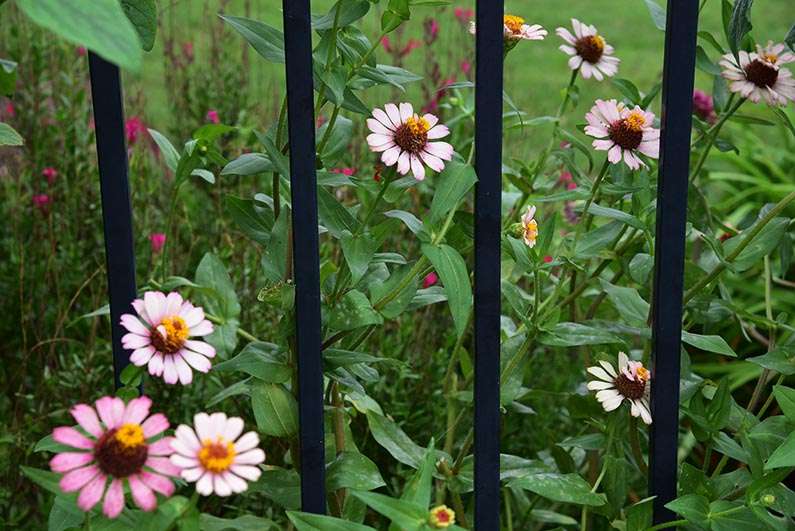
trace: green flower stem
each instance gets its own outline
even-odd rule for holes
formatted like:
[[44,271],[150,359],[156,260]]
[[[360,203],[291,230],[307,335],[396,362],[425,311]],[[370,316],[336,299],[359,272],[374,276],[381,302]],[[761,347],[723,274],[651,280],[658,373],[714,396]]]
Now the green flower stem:
[[640,429],[636,417],[630,415],[630,422],[629,431],[630,443],[633,455],[642,474],[646,474],[648,469],[641,450],[638,433]]
[[580,237],[583,230],[587,229],[587,226],[590,222],[593,216],[589,212],[590,207],[597,197],[600,188],[610,164],[606,158],[596,179],[593,184],[588,198],[583,208],[582,217],[577,224],[575,235],[572,246],[572,252],[574,252]]
[[[590,492],[595,493],[602,481],[606,473],[607,469],[607,462],[605,461],[599,474],[595,482],[590,491]],[[588,527],[588,505],[583,505],[581,512],[581,531],[587,531]]]
[[659,531],[657,530],[672,528],[687,525],[688,521],[684,519],[677,520],[671,521],[653,526],[647,529],[646,531]]
[[690,177],[691,182],[697,177],[701,170],[716,140],[721,129],[726,122],[742,105],[746,100],[745,98],[741,98],[722,115],[718,121],[708,132],[707,144],[702,152]]
[[728,264],[734,261],[772,219],[779,215],[791,202],[795,201],[795,190],[780,201],[762,218],[756,223],[736,248],[707,275],[703,277],[686,292],[683,298],[683,304],[687,303],[698,293],[706,287],[724,271],[726,270]]
[[167,276],[167,260],[168,252],[171,246],[169,243],[174,237],[172,233],[175,213],[177,204],[178,195],[183,181],[177,180],[174,184],[170,203],[167,217],[166,230],[166,237],[161,250],[161,259],[160,276],[163,281]]

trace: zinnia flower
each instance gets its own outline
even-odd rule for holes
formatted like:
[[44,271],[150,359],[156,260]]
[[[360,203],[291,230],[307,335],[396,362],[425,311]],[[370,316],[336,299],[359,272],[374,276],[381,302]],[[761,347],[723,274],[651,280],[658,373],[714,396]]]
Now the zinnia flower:
[[165,244],[166,239],[166,235],[163,233],[152,233],[150,236],[151,249],[153,253],[159,253],[162,249]]
[[151,399],[144,396],[133,399],[126,405],[120,398],[105,396],[95,402],[96,409],[86,404],[78,404],[69,411],[87,436],[73,427],[58,427],[53,430],[52,436],[55,441],[77,450],[58,453],[49,461],[52,471],[65,474],[60,481],[60,487],[65,493],[79,491],[77,506],[84,511],[90,511],[104,496],[103,513],[109,518],[116,518],[124,508],[124,480],[137,506],[146,511],[153,511],[158,504],[154,491],[168,497],[174,492],[174,486],[168,476],[178,476],[180,470],[167,459],[173,453],[170,436],[152,440],[170,427],[167,418],[159,413],[150,416]]
[[567,44],[561,45],[559,49],[570,56],[569,67],[573,70],[580,69],[583,77],[587,79],[592,76],[601,81],[605,76],[612,77],[617,73],[620,60],[612,55],[614,50],[597,31],[596,26],[583,24],[579,20],[571,18],[574,35],[570,33],[568,29],[561,27],[557,28],[556,32]]
[[454,10],[454,15],[460,23],[465,24],[474,17],[474,12],[471,8],[455,7]]
[[134,145],[138,140],[140,136],[146,134],[146,128],[140,117],[136,116],[131,116],[125,123],[125,130],[128,146]]
[[757,44],[757,52],[739,51],[739,66],[732,54],[725,54],[719,64],[723,67],[722,77],[729,81],[729,90],[757,104],[763,97],[769,106],[782,106],[795,99],[795,80],[789,70],[781,68],[782,65],[795,61],[795,55],[789,52],[783,53],[785,49],[785,44],[774,44],[770,40],[765,48]]
[[625,105],[614,100],[597,100],[591,110],[586,116],[588,124],[585,128],[585,133],[597,139],[592,144],[595,149],[608,152],[608,161],[614,164],[619,163],[623,158],[628,167],[635,170],[646,164],[638,157],[638,152],[655,159],[659,157],[659,144],[660,130],[653,127],[654,114],[643,110],[637,106],[633,109],[629,109]]
[[206,120],[211,123],[216,124],[220,123],[220,121],[219,114],[217,110],[212,110],[211,108],[206,114]]
[[259,438],[256,432],[252,431],[240,436],[244,427],[243,419],[236,417],[229,418],[223,413],[200,413],[194,416],[194,428],[182,424],[176,429],[175,436],[171,443],[173,449],[176,453],[171,456],[171,463],[181,468],[181,477],[188,482],[196,482],[196,492],[205,496],[214,493],[220,496],[227,496],[233,493],[241,493],[247,489],[247,481],[256,481],[262,473],[258,467],[265,459],[265,453],[258,446]]
[[[504,41],[513,41],[513,45],[520,40],[542,40],[546,37],[548,33],[542,26],[537,24],[531,25],[526,24],[524,19],[518,16],[512,15],[504,15],[503,19],[504,25]],[[469,30],[473,36],[476,32],[476,26],[474,20],[470,25]]]
[[538,225],[534,217],[536,210],[536,206],[528,206],[526,213],[521,217],[522,233],[524,242],[528,247],[533,248],[537,244],[538,229]]
[[436,172],[441,172],[445,167],[444,161],[450,161],[454,152],[453,148],[448,142],[431,142],[449,135],[449,129],[439,121],[435,115],[428,113],[421,116],[415,114],[411,103],[400,103],[399,109],[394,103],[385,104],[384,110],[377,108],[372,111],[373,118],[367,118],[367,124],[372,134],[367,136],[367,142],[373,152],[382,152],[381,161],[387,166],[397,165],[397,172],[404,176],[410,169],[417,180],[422,180],[426,177],[423,163]]
[[429,522],[432,527],[437,528],[446,528],[455,524],[455,512],[447,507],[446,505],[440,505],[431,509],[429,516]]
[[134,350],[129,360],[137,366],[148,365],[149,373],[154,376],[162,377],[166,383],[173,384],[178,381],[184,385],[192,382],[192,369],[205,373],[209,371],[211,364],[208,358],[215,357],[216,349],[206,342],[190,339],[191,337],[208,335],[213,332],[213,324],[207,320],[201,307],[196,307],[177,293],[145,292],[143,299],[137,299],[131,303],[138,315],[126,314],[121,316],[121,324],[130,332],[121,339],[125,349]]
[[609,362],[599,361],[600,366],[589,367],[586,371],[597,378],[588,382],[587,388],[592,391],[596,391],[596,398],[602,405],[605,411],[612,411],[618,408],[625,399],[630,403],[632,417],[640,416],[646,424],[651,424],[652,420],[649,406],[650,384],[651,374],[640,362],[630,361],[625,353],[619,351],[617,371]]
[[717,119],[714,108],[714,104],[712,96],[700,90],[696,89],[693,95],[693,113],[703,120],[709,123],[714,123]]

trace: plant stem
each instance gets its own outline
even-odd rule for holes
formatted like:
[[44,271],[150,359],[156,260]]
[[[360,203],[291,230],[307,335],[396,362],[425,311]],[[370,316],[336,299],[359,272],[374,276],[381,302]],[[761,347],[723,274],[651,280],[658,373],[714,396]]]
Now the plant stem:
[[[257,337],[245,330],[239,327],[238,326],[236,333],[240,336],[249,341],[256,342],[260,341]],[[217,324],[225,324],[225,320],[219,317],[205,312],[205,317],[210,321]]]
[[689,302],[692,298],[709,284],[716,278],[727,268],[727,264],[733,262],[761,231],[767,224],[779,214],[793,201],[795,201],[795,190],[780,201],[762,218],[754,225],[736,248],[707,275],[703,277],[686,292],[683,298],[683,304]]
[[629,429],[630,443],[633,455],[642,474],[646,474],[648,469],[642,454],[638,435],[639,429],[637,418],[633,416],[630,416],[630,425]]
[[690,177],[691,182],[697,177],[706,161],[710,151],[714,144],[721,129],[725,123],[740,107],[746,100],[745,98],[741,98],[738,102],[722,115],[718,122],[712,127],[708,133],[708,137],[707,144],[702,152]]
[[671,528],[685,525],[689,522],[684,519],[682,519],[671,521],[659,524],[648,528],[646,531],[657,531],[663,529]]

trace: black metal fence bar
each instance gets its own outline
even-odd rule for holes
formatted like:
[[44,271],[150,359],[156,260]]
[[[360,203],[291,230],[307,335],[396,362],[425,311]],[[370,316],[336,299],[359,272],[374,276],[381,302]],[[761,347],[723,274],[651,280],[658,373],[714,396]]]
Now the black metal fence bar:
[[674,513],[663,506],[676,497],[680,366],[682,303],[684,276],[685,242],[693,93],[697,26],[698,22],[698,2],[694,0],[668,0],[663,75],[660,158],[658,183],[654,281],[652,309],[652,366],[651,411],[653,420],[650,442],[649,494],[654,496],[654,522],[659,523],[675,519]]
[[309,0],[283,0],[290,159],[294,269],[295,291],[296,348],[298,364],[299,420],[300,426],[300,464],[302,509],[307,512],[324,513],[326,504],[323,399],[323,383],[321,349],[321,315],[319,277],[318,224],[315,161],[315,127],[313,93],[312,40]]
[[474,440],[475,456],[474,472],[475,484],[475,529],[499,530],[500,512],[500,304],[501,176],[503,68],[503,0],[478,0],[476,15],[476,123],[475,134],[477,183],[475,194],[475,261],[474,280],[475,384]]
[[131,303],[136,297],[136,279],[131,207],[129,191],[127,150],[125,140],[123,103],[119,68],[93,53],[89,53],[89,63],[92,97],[95,125],[105,242],[108,290],[111,323],[114,377],[116,388],[121,386],[120,378],[121,372],[129,363],[129,353],[122,347],[121,339],[125,332],[120,323],[120,315],[133,312]]

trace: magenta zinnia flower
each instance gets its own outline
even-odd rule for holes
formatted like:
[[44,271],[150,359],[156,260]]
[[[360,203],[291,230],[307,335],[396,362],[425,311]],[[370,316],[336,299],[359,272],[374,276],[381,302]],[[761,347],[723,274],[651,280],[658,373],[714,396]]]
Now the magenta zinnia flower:
[[216,356],[215,348],[203,341],[194,340],[189,338],[210,335],[213,331],[213,324],[206,319],[203,309],[185,300],[177,293],[146,292],[143,299],[136,299],[132,304],[138,315],[126,314],[121,316],[121,324],[130,332],[121,339],[125,349],[134,350],[129,360],[137,366],[148,365],[149,373],[154,376],[162,377],[166,383],[173,384],[178,381],[184,385],[192,382],[192,369],[205,373],[209,371],[211,365],[209,358]]
[[172,448],[175,452],[170,459],[172,464],[181,469],[181,477],[188,482],[195,482],[197,493],[207,496],[214,493],[220,496],[228,496],[233,493],[240,493],[246,490],[248,481],[255,481],[260,477],[261,471],[257,466],[266,460],[264,451],[258,448],[259,438],[255,431],[248,432],[241,436],[244,426],[243,419],[236,417],[229,418],[221,412],[212,414],[200,413],[194,416],[194,427],[183,425],[178,426],[171,444]]
[[159,253],[162,249],[165,244],[166,240],[166,235],[163,233],[150,233],[150,239],[151,249],[153,253]]
[[179,476],[179,470],[167,458],[173,453],[170,436],[152,440],[170,427],[167,418],[161,414],[149,415],[151,400],[144,396],[131,400],[126,406],[120,398],[105,396],[95,402],[96,409],[86,404],[78,404],[69,411],[87,436],[74,428],[66,426],[54,428],[52,436],[55,441],[77,450],[58,453],[50,462],[50,468],[55,472],[64,474],[59,483],[64,493],[79,491],[77,503],[80,510],[89,511],[104,497],[103,512],[109,518],[116,518],[124,508],[124,481],[126,480],[136,505],[146,511],[153,511],[157,505],[156,492],[168,497],[174,492],[174,486],[168,476]]
[[367,142],[373,152],[382,152],[381,160],[387,166],[397,165],[397,172],[404,176],[410,169],[417,180],[422,180],[426,177],[423,163],[436,172],[441,172],[445,167],[444,161],[450,161],[454,152],[453,148],[448,142],[431,142],[449,135],[449,129],[439,122],[438,118],[430,113],[420,116],[414,113],[413,106],[409,103],[400,103],[399,107],[393,103],[385,104],[384,110],[377,108],[372,111],[373,118],[367,118],[367,124],[372,134],[367,136]]
[[585,133],[597,139],[592,144],[595,149],[608,152],[608,159],[610,163],[617,164],[623,159],[630,169],[636,170],[645,165],[638,155],[638,152],[655,159],[659,157],[659,144],[660,130],[653,127],[654,114],[643,110],[637,106],[633,109],[629,109],[625,105],[614,100],[596,100],[595,104],[586,116],[588,124],[585,128]]

